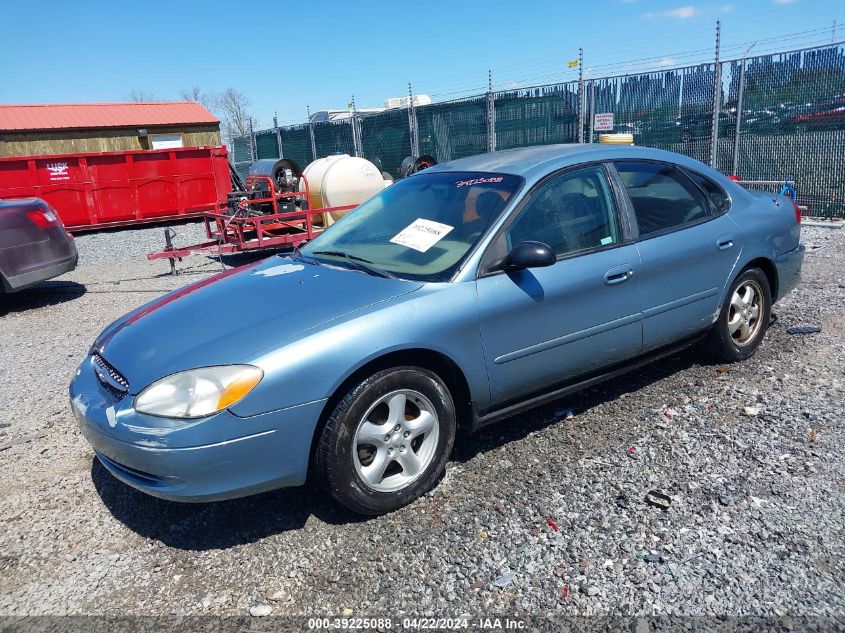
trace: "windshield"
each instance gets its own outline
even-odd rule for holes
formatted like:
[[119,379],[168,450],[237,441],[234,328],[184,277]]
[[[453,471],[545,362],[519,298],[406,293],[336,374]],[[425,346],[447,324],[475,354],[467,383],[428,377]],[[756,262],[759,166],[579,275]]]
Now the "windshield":
[[385,189],[349,213],[302,249],[300,253],[307,257],[355,267],[354,263],[367,264],[370,269],[403,278],[430,281],[444,281],[449,279],[463,259],[522,184],[522,177],[504,174],[471,172],[435,172],[420,174],[401,180]]

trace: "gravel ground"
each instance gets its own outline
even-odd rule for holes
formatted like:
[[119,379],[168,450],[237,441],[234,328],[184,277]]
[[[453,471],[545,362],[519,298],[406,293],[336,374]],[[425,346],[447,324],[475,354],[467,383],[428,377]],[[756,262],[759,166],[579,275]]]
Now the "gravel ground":
[[[8,300],[0,311],[0,551],[0,615],[71,614],[252,615],[441,615],[508,613],[527,615],[716,615],[845,617],[845,433],[842,426],[845,377],[845,230],[805,227],[804,240],[809,248],[802,285],[774,308],[778,318],[754,359],[727,368],[705,364],[691,351],[458,441],[443,483],[425,498],[392,515],[361,521],[307,487],[214,504],[182,505],[152,499],[114,480],[98,463],[77,431],[66,400],[66,385],[98,332],[114,318],[161,293],[220,269],[220,262],[197,257],[185,261],[186,275],[170,277],[165,262],[145,262],[142,253],[162,247],[161,227],[79,236],[79,269]],[[654,489],[672,498],[667,511],[651,506],[643,498]],[[822,334],[788,336],[786,327],[800,324],[821,325]],[[182,243],[201,238],[201,225],[178,226]]]

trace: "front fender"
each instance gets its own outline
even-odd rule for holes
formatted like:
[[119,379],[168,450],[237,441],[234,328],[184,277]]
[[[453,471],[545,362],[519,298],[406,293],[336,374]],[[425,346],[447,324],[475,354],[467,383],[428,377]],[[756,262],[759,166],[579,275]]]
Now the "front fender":
[[251,416],[330,397],[349,376],[368,363],[392,352],[420,348],[437,352],[451,359],[466,377],[472,399],[484,407],[489,403],[490,395],[479,330],[475,282],[426,284],[418,291],[366,309],[259,358],[253,363],[265,370],[265,378],[246,398],[231,408],[238,416]]

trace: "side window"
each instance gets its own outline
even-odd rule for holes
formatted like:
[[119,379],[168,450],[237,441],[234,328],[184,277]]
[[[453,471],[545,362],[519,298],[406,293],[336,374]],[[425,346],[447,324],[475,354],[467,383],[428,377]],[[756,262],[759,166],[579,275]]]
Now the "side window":
[[710,215],[708,201],[702,193],[681,171],[670,165],[655,163],[622,162],[615,165],[626,188],[637,219],[641,237],[682,226],[697,221]]
[[694,181],[706,192],[713,203],[718,213],[723,213],[727,211],[730,206],[730,200],[726,192],[717,184],[708,178],[693,171],[687,171],[690,178]]
[[506,235],[508,251],[524,240],[539,241],[548,244],[557,256],[617,243],[622,239],[610,189],[602,167],[595,166],[564,174],[553,179],[533,194],[519,216],[509,228]]

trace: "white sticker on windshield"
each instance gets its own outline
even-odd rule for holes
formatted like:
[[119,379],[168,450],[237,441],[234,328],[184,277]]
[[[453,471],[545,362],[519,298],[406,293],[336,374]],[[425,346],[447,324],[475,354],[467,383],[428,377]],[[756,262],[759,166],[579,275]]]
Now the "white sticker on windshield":
[[389,241],[424,253],[449,233],[455,227],[429,220],[418,218]]

